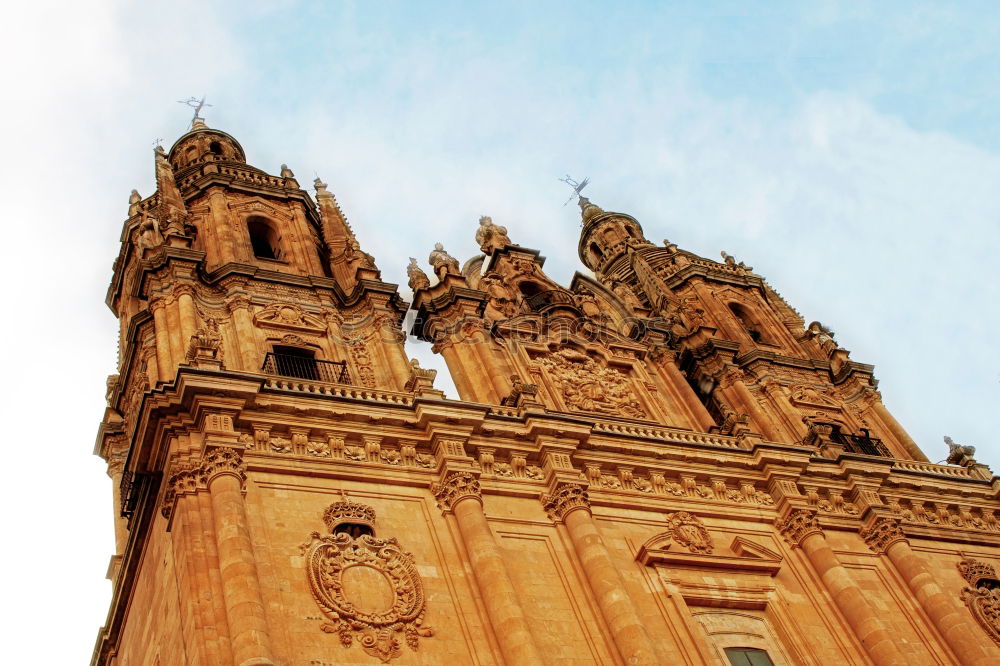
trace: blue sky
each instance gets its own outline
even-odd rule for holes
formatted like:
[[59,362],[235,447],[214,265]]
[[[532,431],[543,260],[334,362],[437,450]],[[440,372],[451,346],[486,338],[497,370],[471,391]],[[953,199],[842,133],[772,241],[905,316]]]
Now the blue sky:
[[[805,316],[829,324],[855,360],[875,364],[886,404],[934,461],[944,457],[943,434],[979,448],[979,458],[1000,470],[1000,451],[991,418],[1000,403],[1000,362],[993,348],[1000,326],[1000,286],[994,271],[1000,239],[1000,10],[990,2],[639,3],[124,3],[41,2],[9,9],[0,35],[1,83],[11,96],[4,112],[0,189],[9,253],[1,267],[10,324],[2,329],[6,349],[26,350],[7,359],[8,466],[22,472],[0,489],[6,527],[28,544],[46,544],[57,534],[73,551],[26,550],[7,593],[24,599],[6,625],[26,648],[12,647],[11,662],[38,663],[32,645],[51,644],[48,663],[80,663],[105,616],[110,587],[101,577],[112,549],[110,485],[90,447],[103,409],[104,377],[115,370],[116,321],[102,304],[131,188],[152,192],[152,144],[159,137],[168,145],[186,129],[191,114],[175,100],[208,94],[207,122],[240,139],[252,163],[274,174],[286,162],[306,184],[318,173],[327,181],[386,278],[404,285],[407,256],[424,260],[436,240],[463,261],[477,252],[472,237],[483,213],[507,226],[514,241],[543,251],[548,273],[566,284],[577,269],[578,215],[559,176],[592,177],[587,193],[601,206],[635,215],[651,240],[668,239],[712,259],[724,250],[753,266]],[[51,600],[37,595],[37,583],[57,569],[76,593],[60,598],[62,640],[50,644]],[[413,344],[410,353],[435,364],[427,347]]]

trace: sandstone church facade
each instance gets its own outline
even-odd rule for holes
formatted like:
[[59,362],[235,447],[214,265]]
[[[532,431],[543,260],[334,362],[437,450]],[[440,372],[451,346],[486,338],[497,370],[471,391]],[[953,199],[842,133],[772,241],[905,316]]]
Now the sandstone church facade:
[[[932,464],[883,405],[870,366],[854,360],[819,322],[808,324],[759,274],[726,254],[720,263],[646,238],[638,221],[581,199],[580,258],[590,271],[561,286],[546,276],[539,252],[513,243],[505,228],[484,217],[475,232],[483,254],[461,264],[437,245],[425,270],[415,261],[407,268],[414,301],[408,304],[364,252],[331,192],[318,179],[311,197],[286,167],[273,176],[247,164],[239,142],[196,117],[190,132],[154,155],[157,190],[146,199],[133,191],[107,302],[120,321],[120,372],[108,379],[108,406],[95,444],[115,483],[116,549],[109,572],[115,594],[92,656],[94,666],[417,664],[979,665],[1000,664],[1000,483],[966,446],[954,445],[947,464]],[[407,358],[402,321],[410,308],[417,311],[408,333],[433,343],[454,380],[458,399],[446,399],[429,371]]]

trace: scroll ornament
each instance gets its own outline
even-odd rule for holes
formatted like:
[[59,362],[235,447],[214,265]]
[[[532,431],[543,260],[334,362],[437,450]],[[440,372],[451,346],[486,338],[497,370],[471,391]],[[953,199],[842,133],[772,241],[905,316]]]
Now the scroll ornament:
[[[434,629],[422,625],[426,607],[425,591],[411,554],[403,550],[395,538],[383,539],[367,534],[354,537],[345,532],[324,535],[314,532],[310,543],[303,545],[308,579],[313,596],[326,618],[321,627],[324,632],[337,634],[344,648],[350,647],[357,637],[363,651],[385,663],[401,654],[403,640],[412,651],[418,648],[420,637],[433,637]],[[375,517],[372,508],[351,503],[351,513],[358,513],[366,521]],[[330,523],[338,503],[328,509],[324,518]]]

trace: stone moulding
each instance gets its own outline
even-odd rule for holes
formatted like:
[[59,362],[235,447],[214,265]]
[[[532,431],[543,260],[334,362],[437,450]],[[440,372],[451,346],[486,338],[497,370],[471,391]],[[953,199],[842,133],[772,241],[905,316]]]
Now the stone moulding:
[[[312,595],[326,618],[321,627],[324,632],[337,634],[343,647],[350,647],[356,637],[364,652],[386,663],[401,654],[400,633],[410,649],[417,651],[420,637],[434,636],[433,628],[423,626],[426,603],[424,588],[411,554],[402,549],[395,538],[382,539],[367,535],[352,538],[347,532],[322,536],[314,532],[310,543],[303,545],[307,574]],[[366,518],[370,511],[360,511]]]

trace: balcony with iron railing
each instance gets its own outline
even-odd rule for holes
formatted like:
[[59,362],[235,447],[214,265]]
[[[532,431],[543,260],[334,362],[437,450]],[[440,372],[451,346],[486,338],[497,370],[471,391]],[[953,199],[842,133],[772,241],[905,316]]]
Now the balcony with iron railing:
[[873,437],[868,429],[862,427],[861,434],[854,434],[841,432],[838,428],[832,435],[831,438],[844,446],[845,452],[859,454],[892,458],[892,455],[881,439]]
[[347,371],[346,362],[338,362],[318,360],[307,356],[268,352],[265,357],[261,370],[266,374],[277,376],[340,384],[350,384],[349,375]]

